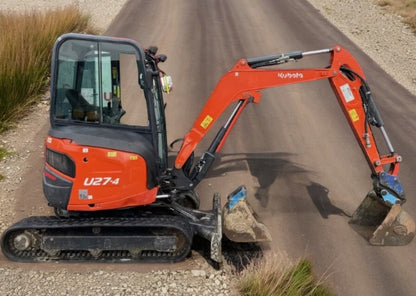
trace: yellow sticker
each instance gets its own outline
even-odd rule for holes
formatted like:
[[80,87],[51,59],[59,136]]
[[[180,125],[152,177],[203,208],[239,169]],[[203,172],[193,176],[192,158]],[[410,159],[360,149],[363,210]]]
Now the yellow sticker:
[[115,151],[108,151],[107,153],[107,157],[117,157],[117,152]]
[[355,109],[351,109],[349,112],[351,118],[353,122],[355,122],[359,120],[359,117],[357,111]]
[[202,121],[200,125],[201,125],[202,128],[207,129],[210,124],[213,120],[213,118],[211,116],[207,115],[203,121]]
[[131,155],[130,158],[130,160],[137,160],[138,158],[138,156],[136,155]]

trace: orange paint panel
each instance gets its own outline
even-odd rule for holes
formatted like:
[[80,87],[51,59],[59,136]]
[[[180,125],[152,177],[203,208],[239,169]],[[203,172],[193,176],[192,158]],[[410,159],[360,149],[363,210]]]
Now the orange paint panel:
[[55,170],[56,173],[64,178],[73,182],[72,190],[68,206],[68,210],[89,211],[120,208],[150,204],[155,201],[158,187],[153,188],[149,190],[147,187],[147,168],[145,160],[140,155],[128,152],[111,150],[110,149],[79,145],[73,141],[48,137],[46,144],[47,148],[60,153],[64,153],[76,163],[75,178],[71,178]]

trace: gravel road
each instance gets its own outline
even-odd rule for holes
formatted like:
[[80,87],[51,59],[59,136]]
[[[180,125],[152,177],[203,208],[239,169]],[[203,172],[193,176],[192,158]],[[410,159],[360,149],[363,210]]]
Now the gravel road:
[[[7,264],[0,266],[0,295],[207,295],[232,295],[236,293],[231,282],[236,279],[231,273],[229,268],[218,272],[197,259],[188,269],[153,271],[148,273],[132,272],[115,272],[107,267],[100,271],[92,271],[79,264],[67,270],[55,265],[40,269],[31,265]],[[317,9],[369,55],[388,73],[404,86],[412,93],[416,95],[416,36],[401,21],[400,17],[388,14],[367,0],[351,0],[347,1],[327,0],[309,0]],[[43,153],[43,145],[36,145],[37,135],[48,125],[48,101],[46,100],[33,107],[33,112],[19,123],[15,129],[1,135],[0,146],[4,146],[14,153],[0,163],[0,173],[6,177],[0,181],[0,228],[1,232],[14,221],[17,214],[14,210],[15,199],[14,195],[22,182],[26,172],[39,168],[27,167],[26,160],[33,157],[40,158]],[[93,24],[103,33],[126,1],[122,0],[37,0],[28,2],[23,0],[1,0],[0,10],[7,12],[21,12],[25,10],[43,10],[73,4],[78,6],[80,10],[91,15]]]

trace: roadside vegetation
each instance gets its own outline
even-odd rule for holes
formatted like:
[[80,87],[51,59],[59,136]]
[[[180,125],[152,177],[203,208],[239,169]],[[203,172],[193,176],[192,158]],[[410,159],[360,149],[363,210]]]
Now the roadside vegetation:
[[403,17],[403,22],[409,25],[413,30],[416,34],[416,0],[377,0],[376,3],[380,6],[386,9],[388,12],[397,14]]
[[49,81],[50,61],[53,44],[58,36],[67,32],[94,32],[89,23],[89,17],[82,15],[75,7],[68,7],[63,9],[50,11],[43,13],[32,12],[24,14],[7,14],[0,12],[0,107],[0,133],[7,129],[24,114],[28,106],[38,99],[47,89]]
[[311,263],[305,259],[300,259],[294,265],[284,254],[274,254],[254,261],[245,269],[241,272],[237,286],[238,292],[245,296],[331,296],[335,295],[330,289],[324,286],[321,280],[316,279],[313,273]]
[[[0,161],[1,161],[6,157],[12,154],[13,153],[8,152],[6,148],[2,147],[0,147]],[[4,176],[0,174],[0,179],[1,181],[4,177]]]

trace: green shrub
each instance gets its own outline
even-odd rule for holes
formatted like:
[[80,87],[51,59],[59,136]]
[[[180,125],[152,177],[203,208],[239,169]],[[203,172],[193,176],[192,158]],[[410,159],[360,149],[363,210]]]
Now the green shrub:
[[75,7],[68,7],[63,9],[41,13],[32,12],[25,14],[8,14],[0,13],[0,58],[0,132],[4,130],[25,111],[27,106],[46,91],[49,82],[50,64],[51,53],[54,42],[59,35],[68,32],[93,32],[89,24],[89,17],[83,16]]

